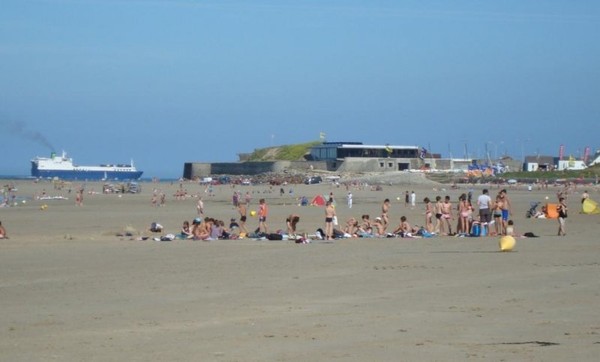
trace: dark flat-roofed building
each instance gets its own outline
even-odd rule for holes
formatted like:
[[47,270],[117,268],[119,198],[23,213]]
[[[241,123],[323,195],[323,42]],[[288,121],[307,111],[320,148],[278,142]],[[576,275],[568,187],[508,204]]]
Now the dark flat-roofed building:
[[420,146],[384,145],[366,145],[361,142],[326,142],[312,147],[310,153],[311,159],[317,161],[333,161],[348,158],[391,158],[414,159],[419,158],[420,152]]

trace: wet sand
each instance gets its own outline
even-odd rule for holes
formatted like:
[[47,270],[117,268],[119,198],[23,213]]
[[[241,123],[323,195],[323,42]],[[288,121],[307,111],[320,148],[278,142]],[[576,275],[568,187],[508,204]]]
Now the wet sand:
[[[165,225],[165,232],[177,233],[182,221],[194,219],[196,199],[177,201],[172,197],[179,183],[144,183],[141,195],[85,194],[83,207],[76,207],[74,193],[54,190],[49,182],[18,181],[18,197],[31,197],[45,189],[48,196],[63,195],[69,200],[28,200],[16,207],[0,208],[0,218],[11,239],[0,241],[0,348],[3,360],[18,361],[55,360],[209,361],[406,360],[460,360],[595,361],[600,354],[600,242],[600,215],[579,215],[579,193],[570,194],[566,237],[557,237],[557,220],[525,219],[530,201],[556,200],[556,189],[527,191],[525,185],[508,191],[515,207],[514,218],[518,232],[533,231],[539,238],[518,239],[514,252],[499,253],[497,238],[438,237],[427,239],[348,239],[327,243],[295,244],[290,241],[140,241],[118,236],[128,226],[145,234],[153,220]],[[326,185],[293,185],[294,194],[279,195],[279,187],[237,186],[243,192],[252,191],[252,210],[261,196],[270,204],[269,228],[285,229],[284,218],[292,212],[300,214],[299,231],[312,232],[323,225],[323,208],[297,206],[297,196],[334,192],[340,221],[363,214],[378,215],[384,198],[392,199],[390,218],[394,227],[403,214],[414,224],[422,224],[424,196],[450,195],[454,201],[465,189],[434,190],[429,186],[384,186],[383,191],[353,190],[354,208],[346,207],[345,189]],[[198,184],[183,184],[190,194],[203,194],[206,214],[226,221],[238,215],[231,204],[232,187],[214,186],[215,196],[209,197]],[[151,207],[153,187],[168,194],[165,206]],[[417,191],[417,209],[404,207],[403,193]],[[86,191],[101,191],[101,183],[86,183]],[[256,228],[258,219],[249,217],[249,227]],[[599,201],[599,193],[593,190],[591,197]]]

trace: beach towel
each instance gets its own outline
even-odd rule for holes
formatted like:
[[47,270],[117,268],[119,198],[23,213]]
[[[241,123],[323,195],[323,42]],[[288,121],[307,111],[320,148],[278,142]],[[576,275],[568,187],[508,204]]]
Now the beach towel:
[[546,206],[545,214],[547,219],[557,219],[559,215],[558,216],[558,212],[557,208],[558,204],[550,203],[549,202]]

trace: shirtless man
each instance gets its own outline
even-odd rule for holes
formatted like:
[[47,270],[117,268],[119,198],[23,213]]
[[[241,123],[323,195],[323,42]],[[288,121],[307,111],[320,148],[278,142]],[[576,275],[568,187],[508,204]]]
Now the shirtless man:
[[444,226],[442,220],[442,209],[443,203],[440,195],[436,196],[436,202],[434,208],[436,222],[435,225],[435,232],[438,233],[444,233]]
[[507,194],[507,193],[506,189],[502,189],[499,194],[499,197],[503,202],[501,210],[502,216],[502,232],[505,236],[506,234],[507,223],[510,215],[511,217],[512,215],[512,207],[511,202]]
[[268,214],[268,207],[264,198],[259,199],[259,211],[258,209],[259,224],[256,232],[259,233],[257,232],[263,231],[264,233],[268,233],[268,230],[266,222]]
[[246,226],[247,214],[247,210],[246,203],[243,201],[239,201],[237,207],[240,217],[240,221],[239,225],[240,231],[246,234],[247,236],[248,232]]
[[452,212],[452,204],[450,201],[450,196],[445,196],[444,202],[442,204],[442,209],[441,207],[442,214],[441,219],[442,217],[442,224],[445,220],[445,222],[448,228],[448,235],[452,235],[452,232],[451,219],[453,219]]
[[382,224],[387,227],[389,220],[388,214],[390,206],[390,201],[387,197],[383,202],[382,207],[382,214],[381,216],[382,220]]
[[333,219],[336,215],[335,209],[332,202],[331,201],[327,201],[325,209],[325,240],[332,240],[333,238]]

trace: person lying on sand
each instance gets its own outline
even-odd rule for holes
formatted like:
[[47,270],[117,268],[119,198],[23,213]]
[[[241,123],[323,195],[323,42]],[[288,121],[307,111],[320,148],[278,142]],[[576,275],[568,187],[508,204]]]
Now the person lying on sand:
[[5,228],[2,225],[1,220],[0,223],[0,239],[8,239],[7,233]]

